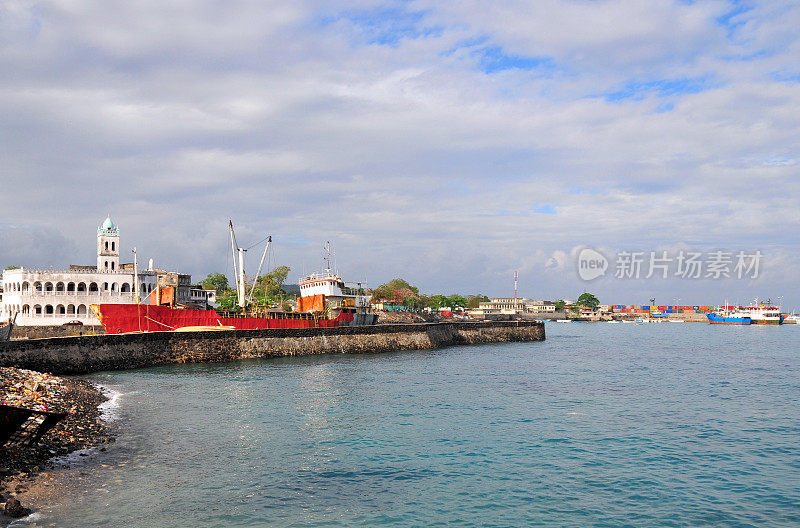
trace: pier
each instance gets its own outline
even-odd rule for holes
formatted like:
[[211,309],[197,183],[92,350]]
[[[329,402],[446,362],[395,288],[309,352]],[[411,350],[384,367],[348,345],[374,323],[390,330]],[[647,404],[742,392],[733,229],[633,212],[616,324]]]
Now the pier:
[[501,322],[458,322],[384,325],[302,329],[239,330],[186,332],[157,332],[108,335],[91,335],[20,340],[0,343],[0,366],[10,366],[57,374],[82,374],[107,370],[121,370],[180,363],[217,362],[246,359],[323,354],[395,352],[405,350],[424,350],[456,345],[503,342],[541,341],[545,339],[544,323],[535,321],[505,321]]

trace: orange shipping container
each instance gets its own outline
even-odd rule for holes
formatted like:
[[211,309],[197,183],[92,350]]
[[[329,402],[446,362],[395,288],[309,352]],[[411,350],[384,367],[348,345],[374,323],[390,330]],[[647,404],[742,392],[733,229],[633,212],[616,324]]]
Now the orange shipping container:
[[320,312],[324,311],[325,303],[325,294],[317,294],[319,295],[307,296],[298,298],[298,312]]
[[155,289],[149,296],[148,303],[149,305],[162,306],[172,306],[174,302],[174,287],[161,287]]

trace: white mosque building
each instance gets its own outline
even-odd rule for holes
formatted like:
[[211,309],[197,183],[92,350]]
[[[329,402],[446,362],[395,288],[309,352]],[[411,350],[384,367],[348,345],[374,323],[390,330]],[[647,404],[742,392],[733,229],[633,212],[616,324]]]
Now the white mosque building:
[[[70,266],[70,270],[60,271],[21,268],[4,270],[2,274],[3,293],[0,308],[0,321],[4,321],[16,315],[16,324],[20,326],[56,326],[78,321],[86,325],[95,325],[99,324],[89,307],[93,304],[110,303],[135,303],[134,265],[120,263],[119,229],[110,218],[106,218],[97,231],[97,266]],[[140,303],[157,287],[157,272],[151,269],[138,272],[138,284]]]

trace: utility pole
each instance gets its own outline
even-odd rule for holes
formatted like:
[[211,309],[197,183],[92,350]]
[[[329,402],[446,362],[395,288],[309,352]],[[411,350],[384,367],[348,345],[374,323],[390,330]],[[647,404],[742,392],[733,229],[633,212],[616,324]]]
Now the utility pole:
[[134,289],[134,299],[136,304],[139,304],[139,286],[138,267],[137,250],[135,246],[132,251],[134,258],[134,285],[133,283]]

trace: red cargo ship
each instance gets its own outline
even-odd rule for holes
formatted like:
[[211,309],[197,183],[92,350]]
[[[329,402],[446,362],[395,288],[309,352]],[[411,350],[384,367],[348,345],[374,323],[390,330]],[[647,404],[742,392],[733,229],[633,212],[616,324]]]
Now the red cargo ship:
[[[254,308],[251,304],[255,280],[248,296],[246,292],[244,268],[244,248],[236,248],[232,223],[230,223],[231,241],[235,256],[238,250],[239,267],[234,266],[239,308],[235,311],[218,311],[211,309],[194,309],[177,305],[175,291],[172,287],[158,288],[148,296],[146,304],[123,303],[91,305],[91,309],[108,334],[135,332],[235,329],[239,330],[285,328],[312,328],[375,324],[378,317],[371,312],[370,296],[366,294],[361,284],[348,285],[330,268],[330,244],[326,245],[326,267],[323,273],[314,273],[299,280],[300,294],[297,311],[291,312]],[[272,240],[269,236],[261,261],[262,266]],[[138,287],[135,282],[134,298],[138,298]],[[256,277],[260,274],[261,268],[260,264]]]
[[141,304],[100,304],[91,306],[95,315],[100,321],[107,334],[114,334],[132,332],[171,331],[182,329],[237,329],[304,328],[331,327],[352,324],[355,314],[342,311],[334,318],[325,318],[313,313],[268,311],[258,315],[238,316],[234,313],[219,312],[212,310],[183,309],[164,306]]

